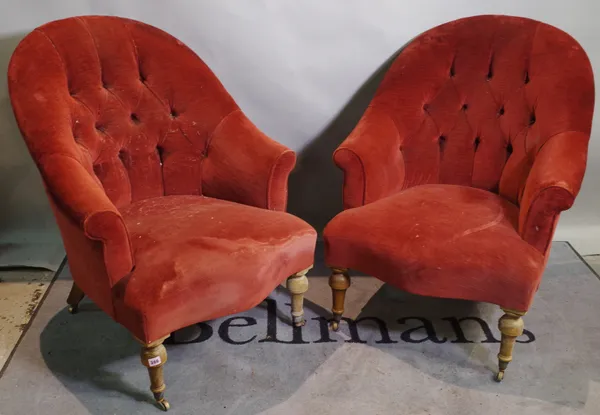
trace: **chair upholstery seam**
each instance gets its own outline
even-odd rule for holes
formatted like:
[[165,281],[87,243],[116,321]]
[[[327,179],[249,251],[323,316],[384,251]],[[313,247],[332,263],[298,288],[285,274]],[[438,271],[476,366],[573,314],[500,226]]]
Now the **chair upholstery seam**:
[[207,138],[206,143],[206,149],[208,150],[217,131],[228,118],[234,114],[234,113],[238,112],[242,113],[240,108],[236,108],[223,117],[215,127],[211,133]]

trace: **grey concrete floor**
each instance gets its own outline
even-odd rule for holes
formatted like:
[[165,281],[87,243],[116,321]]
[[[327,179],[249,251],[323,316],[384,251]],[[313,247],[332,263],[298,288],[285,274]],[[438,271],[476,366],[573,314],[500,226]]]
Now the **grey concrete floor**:
[[[15,269],[11,270],[0,270],[0,371],[5,364],[11,353],[17,344],[22,333],[28,324],[50,284],[54,273],[50,271],[35,269]],[[379,290],[383,283],[375,278],[367,276],[352,276],[352,290],[348,290],[345,305],[345,316],[352,318],[358,316],[371,297]],[[328,285],[327,269],[321,267],[309,273],[310,288],[306,295],[308,300],[327,309],[331,308],[331,292]],[[584,257],[585,261],[600,275],[600,255],[590,255]]]

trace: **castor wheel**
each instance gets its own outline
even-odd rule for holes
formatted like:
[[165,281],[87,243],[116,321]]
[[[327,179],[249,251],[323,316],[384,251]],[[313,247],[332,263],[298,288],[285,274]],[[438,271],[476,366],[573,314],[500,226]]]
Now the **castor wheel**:
[[305,326],[306,322],[304,318],[302,316],[300,319],[296,319],[296,317],[293,317],[293,326],[296,327],[301,327]]
[[503,380],[504,376],[504,371],[501,371],[497,373],[495,377],[495,381],[497,382],[501,382]]
[[68,308],[68,312],[71,314],[77,314],[78,312],[78,306],[69,306]]
[[339,322],[334,320],[330,322],[330,326],[331,330],[332,330],[337,332],[339,329]]
[[157,401],[157,406],[162,410],[166,412],[167,411],[170,409],[170,405],[167,400],[163,399],[161,401]]

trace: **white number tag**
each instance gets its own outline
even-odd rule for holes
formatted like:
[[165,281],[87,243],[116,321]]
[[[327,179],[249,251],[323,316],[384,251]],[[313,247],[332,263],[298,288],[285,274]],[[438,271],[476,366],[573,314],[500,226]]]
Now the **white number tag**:
[[160,365],[162,362],[160,356],[157,356],[157,357],[149,359],[148,360],[149,366],[152,367]]

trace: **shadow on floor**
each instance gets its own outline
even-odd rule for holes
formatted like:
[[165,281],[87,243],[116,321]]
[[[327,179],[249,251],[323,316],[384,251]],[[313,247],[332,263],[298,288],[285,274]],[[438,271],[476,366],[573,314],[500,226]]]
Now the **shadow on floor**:
[[[598,396],[590,397],[590,383],[599,381],[600,365],[592,355],[596,354],[600,339],[593,328],[598,326],[594,317],[594,292],[600,291],[597,279],[567,243],[555,243],[542,284],[532,308],[525,317],[525,333],[517,340],[512,363],[508,366],[504,382],[498,383],[493,380],[497,367],[500,334],[496,326],[502,313],[496,305],[459,300],[434,298],[408,294],[385,284],[367,303],[356,320],[366,319],[353,327],[343,323],[340,330],[355,341],[363,342],[411,365],[417,371],[440,381],[467,389],[539,400],[552,404],[578,409],[586,408],[586,403],[597,401]],[[582,327],[576,327],[568,322],[580,321]]]
[[[506,401],[512,408],[527,405],[535,413],[552,413],[564,407],[578,411],[597,401],[598,395],[592,385],[599,380],[600,364],[594,357],[600,345],[600,327],[595,315],[600,287],[597,279],[565,244],[557,244],[552,251],[545,277],[533,307],[525,318],[527,332],[520,338],[504,381],[499,384],[491,380],[496,367],[499,335],[495,325],[501,311],[494,305],[410,295],[386,285],[369,299],[356,321],[344,322],[339,333],[327,331],[326,319],[330,315],[318,305],[306,301],[307,326],[298,331],[289,326],[289,296],[284,289],[276,289],[266,303],[240,314],[209,322],[210,327],[203,341],[195,344],[168,346],[169,360],[166,366],[167,397],[172,403],[172,413],[197,413],[198,408],[210,414],[254,414],[311,396],[319,402],[328,400],[331,394],[349,399],[348,389],[369,396],[384,383],[386,390],[414,379],[423,391],[431,391],[430,404],[438,407],[449,393],[482,401],[486,408]],[[127,331],[87,302],[78,315],[68,315],[63,305],[71,283],[63,276],[52,289],[39,314],[49,322],[40,326],[41,333],[29,332],[22,343],[22,349],[36,352],[35,343],[39,341],[40,353],[50,371],[31,370],[31,353],[13,360],[11,379],[21,385],[34,385],[37,397],[57,394],[45,413],[68,413],[75,399],[92,414],[119,413],[150,413],[152,401],[146,371],[139,361],[139,348]],[[416,399],[423,395],[417,389],[398,389],[394,399]],[[479,402],[465,402],[465,409],[475,411]],[[57,378],[69,392],[63,392],[51,382]],[[28,407],[29,403],[18,402],[21,407]]]
[[[308,323],[303,329],[291,329],[289,314],[289,296],[285,289],[278,288],[271,295],[268,302],[243,313],[208,322],[203,326],[208,330],[202,342],[182,345],[167,345],[169,363],[165,365],[166,398],[171,402],[171,413],[196,413],[197,408],[202,407],[204,413],[229,413],[224,409],[240,407],[244,414],[257,414],[283,402],[297,390],[315,370],[329,358],[342,343],[338,341],[312,348],[313,343],[322,337],[320,319],[329,314],[323,308],[307,301],[304,307]],[[49,370],[91,414],[121,413],[136,414],[151,413],[153,402],[146,370],[139,362],[139,346],[127,331],[90,302],[83,302],[77,315],[71,315],[64,309],[53,316],[40,335],[40,351]],[[55,284],[51,296],[68,295],[68,280]],[[236,315],[238,320],[231,326],[225,322]],[[58,403],[49,414],[60,409],[69,412]]]

